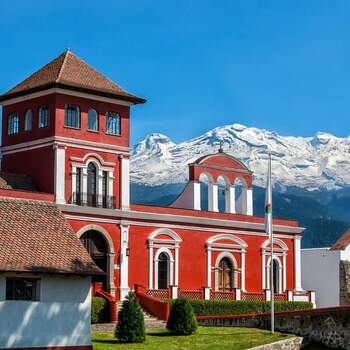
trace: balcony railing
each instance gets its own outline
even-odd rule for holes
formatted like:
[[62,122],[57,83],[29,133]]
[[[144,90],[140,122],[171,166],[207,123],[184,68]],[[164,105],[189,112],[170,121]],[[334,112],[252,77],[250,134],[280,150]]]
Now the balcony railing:
[[115,209],[115,197],[113,196],[102,195],[98,194],[94,194],[79,192],[74,192],[72,196],[71,203],[74,204],[81,206],[86,206],[91,207],[102,208]]

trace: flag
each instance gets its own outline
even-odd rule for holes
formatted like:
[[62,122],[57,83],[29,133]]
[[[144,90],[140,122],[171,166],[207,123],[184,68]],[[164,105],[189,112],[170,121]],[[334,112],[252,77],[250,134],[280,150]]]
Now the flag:
[[272,236],[272,195],[271,174],[271,154],[269,154],[268,163],[267,184],[266,188],[265,201],[265,231],[268,235],[271,240]]

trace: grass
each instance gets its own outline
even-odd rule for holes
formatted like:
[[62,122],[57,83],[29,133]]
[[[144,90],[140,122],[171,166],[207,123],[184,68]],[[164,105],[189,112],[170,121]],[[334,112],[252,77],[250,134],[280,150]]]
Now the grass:
[[233,350],[244,349],[285,339],[290,336],[279,333],[271,334],[270,332],[258,329],[229,327],[199,327],[196,334],[189,336],[174,336],[164,329],[151,329],[147,330],[146,342],[139,344],[122,344],[115,340],[113,334],[101,333],[93,333],[92,336],[94,350],[108,350],[129,349],[140,350],[138,349],[150,350],[154,349],[159,350],[178,350],[182,349],[201,350],[223,350],[228,349]]

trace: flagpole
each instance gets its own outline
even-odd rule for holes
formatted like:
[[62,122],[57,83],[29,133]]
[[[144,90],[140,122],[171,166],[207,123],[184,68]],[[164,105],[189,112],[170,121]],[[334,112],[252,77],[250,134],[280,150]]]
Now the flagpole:
[[[274,315],[274,292],[275,294],[274,287],[274,274],[273,265],[274,257],[273,236],[272,214],[272,210],[271,210],[269,226],[269,231],[270,247],[270,255],[271,253],[270,260],[270,289],[271,297],[270,295],[271,313],[271,332],[274,333]],[[271,203],[272,206],[272,193],[271,172],[271,153],[269,153],[269,164],[268,169],[269,175],[268,173],[270,189],[269,187],[269,189],[271,198],[270,197]]]

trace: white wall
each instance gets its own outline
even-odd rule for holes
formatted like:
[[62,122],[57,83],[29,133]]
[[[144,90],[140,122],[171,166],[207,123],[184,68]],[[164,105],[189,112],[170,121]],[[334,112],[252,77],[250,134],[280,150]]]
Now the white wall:
[[[0,348],[23,347],[64,346],[91,345],[90,324],[90,309],[91,305],[90,284],[90,277],[75,277],[41,276],[36,275],[31,277],[41,278],[40,285],[40,301],[36,302],[24,301],[5,301],[6,275],[0,275]],[[24,275],[11,275],[14,277],[27,277]]]
[[316,308],[326,307],[339,306],[339,273],[340,251],[330,251],[329,248],[316,248],[312,249],[301,249],[302,288],[306,290],[311,290],[316,292]]

